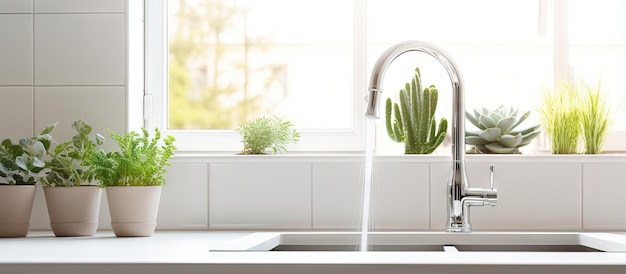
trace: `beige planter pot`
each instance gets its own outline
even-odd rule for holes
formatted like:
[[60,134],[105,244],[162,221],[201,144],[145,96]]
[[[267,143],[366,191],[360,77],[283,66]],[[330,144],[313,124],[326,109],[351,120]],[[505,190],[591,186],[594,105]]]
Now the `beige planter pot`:
[[32,210],[36,189],[35,185],[0,185],[0,237],[23,237],[27,236],[29,229]]
[[97,186],[75,186],[73,187],[44,187],[44,192],[50,220],[51,227],[55,235],[60,237],[77,236],[91,236],[96,232],[98,225],[98,220],[101,198],[102,189]]
[[157,216],[161,190],[161,186],[113,186],[106,187],[107,199],[111,216],[111,225],[116,236],[121,237],[144,237],[152,235],[156,227]]

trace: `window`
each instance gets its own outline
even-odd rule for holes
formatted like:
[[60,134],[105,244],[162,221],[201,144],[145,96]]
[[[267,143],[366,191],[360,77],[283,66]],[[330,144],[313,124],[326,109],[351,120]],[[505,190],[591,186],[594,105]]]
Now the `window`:
[[[626,70],[626,25],[620,13],[625,4],[618,0],[586,1],[565,1],[561,0],[517,1],[480,0],[412,1],[395,0],[311,1],[269,0],[160,0],[147,2],[147,49],[148,91],[151,95],[154,114],[147,121],[148,127],[159,127],[176,136],[181,150],[236,151],[242,148],[233,129],[247,119],[262,115],[277,115],[293,121],[302,133],[302,141],[289,151],[358,151],[364,148],[365,119],[362,115],[370,69],[380,53],[393,44],[406,40],[422,40],[437,44],[447,50],[459,65],[466,84],[466,108],[512,104],[535,112],[541,91],[560,77],[581,77],[592,82],[600,79],[615,101],[624,101],[624,87],[617,82]],[[420,64],[424,83],[436,85],[440,91],[437,117],[450,117],[451,98],[447,76],[439,64],[423,55],[409,53],[395,61],[387,72],[384,89],[387,96],[394,96],[411,77],[415,64]],[[397,151],[400,145],[388,140],[381,120],[377,135],[377,152]],[[626,142],[617,132],[609,141],[610,149],[626,147]],[[616,124],[615,130],[626,132],[626,118]],[[559,16],[567,14],[567,24],[560,24]],[[438,152],[449,154],[449,148],[440,148]],[[622,109],[617,117],[626,117]],[[560,53],[570,53],[558,59]]]

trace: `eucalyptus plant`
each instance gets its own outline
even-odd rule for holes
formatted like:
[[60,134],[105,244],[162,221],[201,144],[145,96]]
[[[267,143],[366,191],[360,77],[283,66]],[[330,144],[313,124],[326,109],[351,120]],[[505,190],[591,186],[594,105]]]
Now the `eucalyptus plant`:
[[88,167],[88,161],[92,154],[96,152],[96,148],[104,143],[104,137],[99,134],[95,134],[94,140],[90,139],[90,135],[92,131],[92,127],[84,120],[77,120],[72,123],[71,127],[76,133],[71,140],[57,145],[51,155],[51,159],[46,165],[50,172],[42,179],[42,184],[46,186],[78,186],[92,183],[95,177],[93,170]]
[[295,129],[293,124],[289,121],[283,120],[278,117],[274,116],[272,117],[259,117],[253,120],[247,121],[236,129],[242,138],[242,142],[244,146],[242,154],[265,154],[269,148],[275,153],[278,152],[287,152],[287,145],[299,141],[300,136],[299,132]]
[[133,131],[124,134],[120,134],[110,129],[107,130],[113,140],[117,142],[118,146],[118,150],[107,152],[100,150],[92,154],[88,161],[92,172],[95,174],[95,179],[100,181],[101,186],[163,186],[166,182],[165,174],[166,172],[166,166],[172,165],[169,161],[177,148],[174,145],[175,138],[169,135],[161,140],[161,133],[158,128],[155,128],[153,137],[149,135],[148,129],[142,128],[141,132]]
[[48,154],[48,150],[53,142],[52,137],[50,134],[56,127],[58,123],[53,123],[44,128],[38,136],[20,139],[18,144],[13,143],[10,139],[4,139],[0,144],[0,177],[10,185],[33,185],[40,181],[47,175],[50,170],[45,166],[45,158]]

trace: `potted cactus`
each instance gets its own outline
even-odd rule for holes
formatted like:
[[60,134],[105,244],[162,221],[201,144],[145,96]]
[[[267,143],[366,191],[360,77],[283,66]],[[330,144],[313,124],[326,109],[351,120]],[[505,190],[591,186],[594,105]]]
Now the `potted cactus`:
[[527,145],[541,133],[539,124],[530,126],[524,129],[517,129],[515,128],[527,120],[531,111],[521,113],[518,108],[501,106],[494,109],[480,108],[475,108],[473,113],[466,112],[466,119],[472,123],[478,130],[466,129],[465,134],[466,145],[471,145],[474,147],[467,153],[488,154],[516,154],[520,153],[519,148]]
[[388,135],[393,141],[405,144],[405,154],[431,154],[443,141],[445,137],[447,129],[447,121],[444,117],[440,121],[438,128],[434,117],[437,105],[438,92],[433,84],[422,90],[421,76],[419,68],[416,68],[413,79],[410,84],[406,83],[405,88],[401,90],[399,96],[400,104],[392,102],[391,98],[387,98],[386,103],[386,127]]
[[72,123],[71,127],[76,133],[71,140],[58,144],[50,154],[50,160],[46,161],[46,166],[49,170],[49,174],[41,179],[44,192],[52,230],[56,236],[90,236],[96,232],[98,225],[98,219],[102,189],[97,185],[93,184],[95,175],[86,162],[96,150],[97,146],[103,144],[104,138],[101,134],[96,134],[94,140],[89,139],[92,129],[90,125],[83,120],[77,120]]
[[52,138],[49,133],[53,131],[57,124],[51,124],[44,129],[38,136],[20,139],[18,144],[13,143],[10,139],[3,140],[0,144],[0,237],[25,237],[28,233],[36,188],[35,184],[45,177],[49,171],[45,166],[44,158],[48,154],[48,150],[52,142]]

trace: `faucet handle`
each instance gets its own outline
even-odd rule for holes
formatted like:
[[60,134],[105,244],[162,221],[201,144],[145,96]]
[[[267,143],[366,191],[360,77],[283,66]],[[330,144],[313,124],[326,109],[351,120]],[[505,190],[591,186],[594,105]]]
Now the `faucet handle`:
[[491,164],[489,168],[490,174],[490,189],[494,190],[494,164]]

